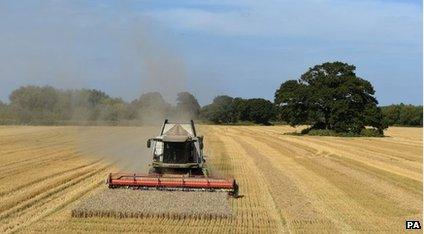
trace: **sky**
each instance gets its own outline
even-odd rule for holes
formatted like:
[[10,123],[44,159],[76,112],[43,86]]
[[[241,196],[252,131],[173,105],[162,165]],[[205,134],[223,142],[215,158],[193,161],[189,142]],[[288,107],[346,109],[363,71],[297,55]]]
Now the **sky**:
[[355,65],[357,76],[371,81],[376,91],[376,96],[381,105],[399,103],[422,104],[423,42],[422,2],[417,0],[298,0],[262,1],[240,0],[169,1],[158,0],[150,1],[120,1],[0,0],[0,100],[6,103],[12,90],[27,85],[50,85],[61,89],[87,88],[100,89],[113,96],[118,96],[130,101],[149,91],[160,91],[169,102],[175,101],[177,92],[186,90],[194,94],[202,105],[210,103],[215,96],[220,95],[248,98],[259,97],[273,100],[275,91],[284,81],[298,78],[312,66],[329,61],[340,61]]

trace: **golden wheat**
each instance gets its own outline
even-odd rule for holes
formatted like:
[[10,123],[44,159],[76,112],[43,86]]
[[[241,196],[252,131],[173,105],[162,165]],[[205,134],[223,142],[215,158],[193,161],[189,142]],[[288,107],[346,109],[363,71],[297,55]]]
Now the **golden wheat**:
[[93,217],[97,216],[102,217],[132,218],[155,217],[186,218],[227,218],[231,216],[231,208],[228,203],[228,195],[223,192],[193,192],[171,191],[149,191],[126,189],[107,189],[82,200],[72,211],[72,217]]
[[[0,126],[0,232],[108,232],[233,233],[326,232],[404,232],[404,220],[413,219],[422,220],[422,128],[391,128],[386,131],[387,138],[298,137],[283,134],[295,130],[287,126],[200,126],[200,131],[205,137],[205,149],[209,163],[215,174],[236,178],[240,186],[240,192],[244,197],[237,199],[224,199],[228,206],[222,205],[222,195],[214,193],[198,194],[203,199],[210,200],[210,207],[201,206],[193,207],[184,205],[172,207],[170,203],[160,203],[149,204],[150,195],[139,205],[131,207],[132,201],[128,200],[120,206],[112,200],[108,200],[114,208],[107,212],[98,209],[98,201],[89,198],[106,195],[104,180],[108,172],[117,170],[110,162],[91,155],[102,153],[102,141],[95,141],[86,145],[84,151],[79,150],[81,127],[34,127]],[[144,129],[133,127],[87,127],[82,130],[91,138],[104,135],[116,136],[120,140],[128,139],[129,144],[140,144],[133,138]],[[121,191],[120,199],[129,199],[126,193],[143,192],[135,196],[145,199],[144,191]],[[196,199],[192,193],[185,192],[187,203]],[[212,211],[225,216],[232,210],[231,218],[209,215]],[[164,193],[157,191],[146,191],[157,193],[160,201]],[[116,219],[119,215],[139,218]],[[77,218],[72,216],[97,216],[88,218]],[[118,146],[115,151],[127,150]]]

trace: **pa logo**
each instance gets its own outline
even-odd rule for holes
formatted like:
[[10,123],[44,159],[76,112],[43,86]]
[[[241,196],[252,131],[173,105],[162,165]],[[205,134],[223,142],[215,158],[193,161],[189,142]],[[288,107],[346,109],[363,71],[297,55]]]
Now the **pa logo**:
[[406,229],[421,229],[421,226],[419,221],[406,221]]

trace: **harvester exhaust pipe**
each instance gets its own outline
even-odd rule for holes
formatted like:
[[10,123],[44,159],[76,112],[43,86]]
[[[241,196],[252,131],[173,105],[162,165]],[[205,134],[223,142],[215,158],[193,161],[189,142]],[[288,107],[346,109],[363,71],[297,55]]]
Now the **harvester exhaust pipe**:
[[194,136],[197,137],[196,130],[194,125],[194,121],[192,120],[190,121],[193,133]]

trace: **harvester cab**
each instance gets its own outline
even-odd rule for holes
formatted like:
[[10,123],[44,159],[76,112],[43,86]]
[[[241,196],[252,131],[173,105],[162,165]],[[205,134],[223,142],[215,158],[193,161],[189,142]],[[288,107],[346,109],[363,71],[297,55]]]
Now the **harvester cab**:
[[193,120],[188,123],[171,123],[167,120],[165,120],[158,137],[150,138],[147,142],[147,147],[151,148],[152,163],[148,174],[132,173],[110,173],[107,179],[107,183],[110,188],[128,187],[143,189],[173,190],[192,191],[226,191],[234,197],[238,197],[239,186],[234,179],[210,177],[207,172],[203,150],[203,137],[197,135]]
[[153,158],[151,166],[150,173],[155,173],[162,174],[166,173],[179,174],[202,175],[208,175],[204,164],[206,160],[203,154],[203,136],[197,136],[193,120],[188,123],[170,123],[166,119],[158,137],[152,138],[147,141],[147,147],[152,148],[152,158]]

